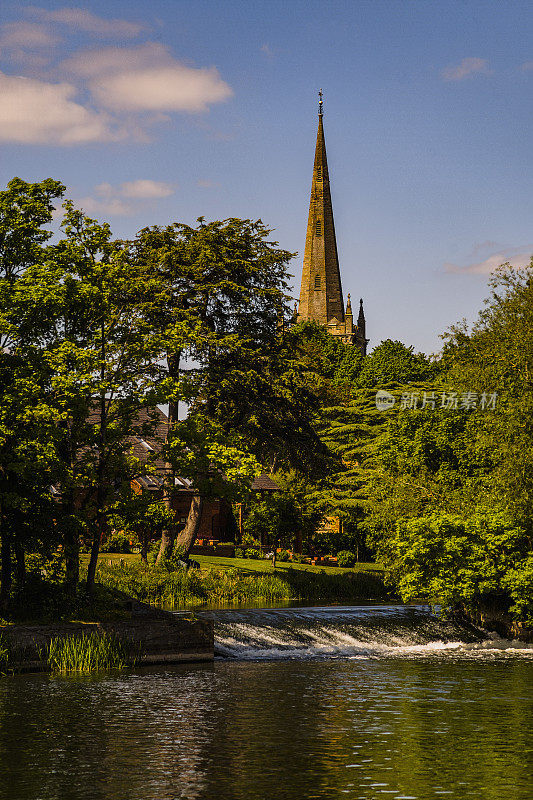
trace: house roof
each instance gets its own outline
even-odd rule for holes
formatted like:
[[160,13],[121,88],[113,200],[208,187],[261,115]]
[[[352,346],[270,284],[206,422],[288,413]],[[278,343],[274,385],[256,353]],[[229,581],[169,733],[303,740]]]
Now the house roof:
[[[140,475],[135,478],[136,482],[143,488],[154,491],[161,488],[164,478],[168,475],[169,469],[168,464],[159,456],[168,433],[168,416],[158,407],[138,410],[136,423],[139,433],[128,437],[129,448],[132,455],[139,460],[141,465],[150,464],[155,471]],[[261,492],[281,491],[280,487],[266,472],[254,479],[251,486],[252,491]],[[177,492],[194,493],[195,489],[190,479],[182,476],[175,476],[175,484]],[[98,423],[98,412],[96,408],[90,415],[88,421]],[[150,430],[149,434],[142,434],[143,426]]]
[[252,486],[252,490],[257,491],[280,491],[281,487],[266,473],[262,473],[253,481]]

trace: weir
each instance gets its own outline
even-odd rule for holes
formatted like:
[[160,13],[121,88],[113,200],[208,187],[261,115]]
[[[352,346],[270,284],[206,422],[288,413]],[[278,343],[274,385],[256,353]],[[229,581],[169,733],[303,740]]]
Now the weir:
[[247,609],[199,612],[199,616],[214,620],[215,659],[270,660],[335,658],[363,659],[448,657],[489,658],[510,656],[518,654],[533,657],[533,645],[501,639],[495,634],[486,635],[470,627],[441,620],[426,606],[372,605],[373,606]]

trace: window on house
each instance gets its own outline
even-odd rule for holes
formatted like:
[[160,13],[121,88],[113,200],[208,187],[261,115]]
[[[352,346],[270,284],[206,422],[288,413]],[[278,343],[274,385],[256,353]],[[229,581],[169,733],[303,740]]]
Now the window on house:
[[320,236],[321,234],[322,236],[322,222],[319,218],[317,221],[316,219],[316,234]]
[[145,440],[140,437],[135,437],[136,440],[143,448],[144,449],[150,453],[154,453],[155,451],[153,447]]
[[315,276],[315,289],[320,289],[321,287],[321,280],[320,276]]

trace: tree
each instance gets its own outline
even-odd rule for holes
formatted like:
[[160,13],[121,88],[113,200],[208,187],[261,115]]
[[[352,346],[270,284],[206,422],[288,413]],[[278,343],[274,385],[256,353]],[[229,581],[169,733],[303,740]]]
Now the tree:
[[253,503],[245,520],[244,527],[246,533],[272,547],[273,553],[273,566],[276,562],[276,550],[281,544],[287,547],[294,547],[298,532],[302,525],[302,514],[297,504],[290,495],[274,493],[265,497],[261,501]]
[[[16,278],[12,304],[3,321],[3,329],[10,330],[11,346],[4,360],[18,359],[16,369],[11,368],[13,402],[4,406],[5,430],[11,424],[13,430],[5,442],[17,442],[17,454],[31,453],[35,463],[25,462],[28,474],[42,463],[44,494],[51,499],[50,486],[56,491],[53,515],[53,533],[62,535],[66,562],[66,583],[73,592],[79,579],[79,541],[81,534],[92,542],[86,588],[92,590],[101,536],[118,494],[117,489],[136,475],[140,464],[131,456],[132,437],[145,437],[156,426],[156,404],[168,394],[168,376],[162,362],[172,334],[158,335],[151,327],[146,309],[151,307],[154,284],[146,270],[126,258],[122,244],[112,241],[109,226],[97,223],[65,203],[64,236]],[[22,399],[31,394],[33,423]],[[17,426],[7,418],[10,407],[20,416]],[[33,496],[25,485],[23,489],[23,502]],[[30,442],[23,451],[20,442]]]
[[358,378],[358,385],[362,388],[386,388],[389,383],[405,384],[411,381],[417,382],[431,380],[435,373],[435,368],[423,353],[414,354],[414,348],[406,346],[401,342],[388,339],[381,342],[364,361],[363,367]]
[[[322,448],[310,422],[309,401],[312,397],[299,377],[284,329],[289,316],[286,266],[292,255],[268,240],[270,231],[259,221],[231,219],[207,224],[200,218],[198,228],[181,225],[144,229],[129,247],[129,259],[151,269],[158,286],[151,311],[151,324],[160,332],[176,331],[176,338],[167,351],[168,375],[175,382],[179,382],[182,396],[189,402],[189,425],[178,424],[176,397],[169,394],[170,424],[166,451],[171,487],[173,474],[190,476],[199,492],[193,499],[186,526],[178,541],[187,555],[199,527],[203,498],[216,490],[223,496],[231,495],[233,482],[244,491],[251,475],[242,469],[252,454],[261,464],[273,467],[277,460],[309,465]],[[170,549],[175,534],[172,530],[163,538],[161,553]],[[212,453],[213,469],[208,469],[205,462],[213,442],[219,448],[216,455]],[[232,474],[235,480],[221,483],[219,473]]]
[[[213,498],[224,498],[229,501],[240,499],[249,494],[253,479],[263,470],[253,455],[248,452],[244,440],[235,431],[231,439],[215,422],[197,413],[174,427],[166,445],[167,458],[172,467],[172,473],[189,479],[196,492],[191,501],[191,506],[185,526],[178,534],[175,543],[186,560],[197,536],[205,499]],[[169,540],[163,537],[158,560],[169,554],[174,544],[173,537]]]
[[376,547],[405,598],[426,591],[448,606],[465,608],[473,616],[487,604],[496,604],[500,610],[513,612],[518,619],[533,621],[532,562],[533,462],[531,458],[533,431],[532,378],[533,362],[533,266],[518,273],[505,266],[491,280],[492,294],[471,331],[458,326],[447,334],[443,360],[448,370],[444,388],[463,400],[463,409],[404,410],[381,437],[379,451],[380,471],[372,488]]
[[[151,324],[152,292],[158,288],[151,275],[141,264],[131,262],[120,242],[112,242],[109,226],[86,217],[67,202],[63,226],[66,236],[53,248],[53,268],[60,267],[58,280],[62,290],[62,305],[55,340],[49,343],[48,356],[52,369],[51,388],[55,404],[63,414],[59,446],[63,455],[63,471],[61,487],[67,518],[81,516],[92,543],[87,579],[88,591],[93,587],[101,536],[106,527],[115,489],[129,482],[137,473],[140,464],[131,456],[131,437],[144,438],[152,432],[157,422],[156,404],[163,400],[168,391],[167,374],[162,362],[173,332],[155,332]],[[72,564],[78,563],[76,528],[70,525]],[[50,278],[41,270],[34,276],[30,268],[25,275],[34,280]]]
[[[21,277],[30,265],[42,264],[48,253],[46,243],[53,233],[43,227],[52,220],[53,200],[62,196],[64,185],[50,179],[38,183],[28,183],[16,177],[0,195],[0,382],[2,393],[0,408],[0,478],[1,606],[7,606],[11,586],[12,554],[16,553],[18,582],[22,585],[25,575],[24,546],[30,538],[35,542],[37,529],[46,540],[52,524],[48,478],[55,457],[47,439],[55,421],[42,401],[42,378],[45,366],[34,344],[49,322],[34,302],[24,302],[25,292],[21,287]],[[33,526],[26,525],[27,511],[32,508]]]

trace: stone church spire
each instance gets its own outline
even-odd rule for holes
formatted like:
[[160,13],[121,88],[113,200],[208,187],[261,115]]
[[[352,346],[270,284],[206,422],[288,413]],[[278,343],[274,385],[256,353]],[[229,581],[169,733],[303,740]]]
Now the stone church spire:
[[323,123],[323,108],[322,91],[319,96],[318,126],[304,258],[299,308],[299,319],[313,320],[324,326],[333,320],[337,323],[344,323],[344,307],[332,207]]
[[331,334],[340,338],[346,343],[356,345],[365,356],[368,341],[365,337],[365,319],[361,299],[357,324],[354,326],[350,295],[345,312],[344,306],[330,189],[323,124],[323,107],[322,90],[319,94],[318,126],[304,257],[298,316],[298,320],[311,320],[325,326]]

